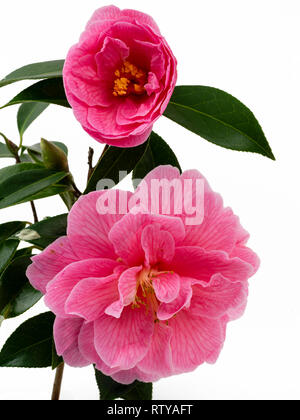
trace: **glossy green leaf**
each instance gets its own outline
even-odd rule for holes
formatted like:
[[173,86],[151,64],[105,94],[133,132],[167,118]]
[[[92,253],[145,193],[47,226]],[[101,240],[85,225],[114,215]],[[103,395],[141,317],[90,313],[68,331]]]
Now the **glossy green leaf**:
[[159,135],[154,132],[152,132],[146,149],[144,154],[133,171],[133,178],[135,186],[136,187],[138,183],[137,181],[144,178],[151,171],[158,166],[163,165],[170,165],[178,168],[181,173],[181,168],[176,156],[172,150],[169,146]]
[[211,87],[199,86],[177,86],[175,90],[164,115],[189,130],[199,135],[205,139],[215,144],[225,148],[234,150],[258,153],[271,159],[275,160],[274,156],[260,125],[251,111],[237,99],[225,92]]
[[53,186],[66,177],[66,172],[55,172],[45,169],[38,164],[22,163],[0,170],[0,209],[8,207],[36,199],[37,197],[42,198],[53,194],[52,193],[48,195],[47,188]]
[[12,83],[24,80],[37,80],[42,79],[57,78],[62,76],[62,73],[64,64],[64,60],[57,60],[53,61],[35,63],[24,66],[14,71],[8,75],[0,81],[0,87],[2,87]]
[[0,275],[2,272],[11,260],[13,257],[19,244],[18,240],[9,239],[11,240],[7,240],[0,244]]
[[89,181],[86,189],[84,193],[85,194],[96,190],[98,182],[105,179],[113,180],[116,185],[124,178],[124,176],[120,178],[120,172],[126,172],[127,174],[131,173],[145,152],[148,142],[146,142],[139,146],[132,148],[125,148],[109,147],[103,155],[95,168]]
[[144,383],[137,381],[129,385],[123,385],[115,381],[110,377],[106,376],[102,373],[96,369],[95,370],[96,379],[100,395],[100,400],[114,400],[118,398],[121,398],[125,400],[152,400],[153,387],[152,383]]
[[17,95],[10,101],[5,105],[1,107],[1,109],[9,106],[19,104],[36,102],[43,103],[60,105],[66,107],[70,107],[66,97],[62,78],[58,78],[54,79],[48,79],[40,81],[24,90]]
[[30,319],[21,325],[7,340],[0,353],[0,367],[42,368],[52,366],[53,325],[55,317],[53,313],[47,312]]
[[23,137],[24,133],[28,128],[45,110],[49,105],[50,104],[44,103],[34,102],[32,103],[26,103],[21,105],[18,111],[17,118],[17,123],[19,132],[21,137]]
[[26,271],[28,267],[32,262],[29,256],[22,256],[13,260],[0,277],[0,315],[6,319],[15,317],[21,315],[29,309],[41,299],[42,294],[31,286],[26,275]]
[[6,145],[7,144],[4,144],[0,142],[0,158],[14,158],[14,156],[10,151]]
[[[25,240],[30,243],[42,249],[46,248],[48,246],[57,239],[62,236],[66,235],[67,224],[67,220],[68,214],[64,214],[48,218],[38,223],[31,225],[29,228],[22,230],[20,238]],[[39,237],[38,239],[32,239],[26,240],[26,234],[30,238],[30,232],[36,232]]]
[[12,221],[14,222],[10,222],[3,224],[0,225],[0,244],[14,235],[18,232],[25,228],[26,224],[26,222],[16,221]]

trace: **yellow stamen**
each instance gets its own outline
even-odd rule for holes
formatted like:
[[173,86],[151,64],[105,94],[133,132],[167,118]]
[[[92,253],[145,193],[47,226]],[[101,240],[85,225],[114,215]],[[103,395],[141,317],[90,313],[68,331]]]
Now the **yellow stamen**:
[[127,96],[130,94],[141,95],[146,92],[144,86],[147,81],[147,76],[145,72],[134,65],[128,61],[125,61],[120,69],[117,69],[114,74],[116,78],[114,82],[113,95],[116,97],[120,96],[121,97]]

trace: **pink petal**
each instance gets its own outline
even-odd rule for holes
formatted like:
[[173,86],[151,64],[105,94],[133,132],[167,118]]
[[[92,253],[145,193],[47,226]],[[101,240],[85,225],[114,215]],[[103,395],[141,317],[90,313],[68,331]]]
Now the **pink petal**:
[[159,320],[165,321],[170,319],[176,315],[184,308],[189,307],[192,296],[191,280],[187,278],[182,277],[181,279],[180,290],[178,295],[176,299],[169,303],[162,303],[159,307],[157,312],[157,316]]
[[98,106],[107,107],[111,106],[114,102],[114,98],[110,87],[107,83],[102,81],[90,83],[85,80],[71,76],[68,76],[68,87],[72,92],[72,94],[87,105],[90,106]]
[[197,198],[204,201],[204,221],[199,225],[186,227],[186,232],[185,245],[195,246],[199,246],[207,250],[222,250],[230,253],[239,239],[240,235],[244,235],[245,233],[239,222],[239,218],[235,216],[231,209],[223,207],[223,201],[220,195],[212,191],[206,180],[198,171],[192,170],[183,173],[182,180],[193,180],[193,188],[192,192],[194,204],[196,201],[196,193],[197,195],[196,184],[196,180],[203,180],[205,187],[205,193],[204,197]]
[[104,80],[109,82],[115,80],[115,71],[119,69],[123,62],[129,55],[129,49],[125,43],[120,39],[115,39],[107,36],[104,41],[103,47],[100,52],[96,55],[95,59],[97,64],[98,71],[97,72],[100,79]]
[[112,374],[112,377],[115,381],[125,385],[128,385],[132,383],[137,380],[146,383],[157,381],[160,377],[152,373],[147,373],[143,372],[138,368],[136,367],[131,369],[118,371],[117,373]]
[[220,273],[225,277],[232,282],[237,282],[246,281],[253,273],[253,269],[251,265],[238,258],[229,258],[226,253],[219,251],[207,251],[198,247],[189,246],[187,247],[176,247],[174,259],[170,265],[170,269],[172,269],[180,275],[196,279],[205,282],[209,282],[214,274]]
[[90,363],[95,364],[97,369],[101,371],[106,375],[111,375],[117,371],[117,369],[110,369],[100,358],[95,348],[94,341],[94,322],[86,323],[83,324],[78,338],[78,342],[79,350],[83,357],[89,361]]
[[156,323],[154,328],[154,332],[149,350],[145,357],[142,361],[138,363],[137,367],[142,371],[149,374],[155,374],[160,378],[168,376],[172,374],[172,358],[171,345],[172,329],[168,327],[162,323]]
[[[99,191],[93,192],[79,199],[72,208],[68,221],[68,236],[74,250],[82,259],[95,258],[99,257],[116,259],[116,256],[113,247],[108,237],[108,233],[118,220],[122,218],[124,214],[118,214],[119,204],[121,201],[125,203],[125,207],[124,211],[126,212],[127,200],[132,194],[124,191],[112,190],[110,191]],[[104,194],[114,202],[116,206],[115,214],[99,214],[97,205]]]
[[132,18],[136,21],[140,23],[145,25],[149,25],[157,34],[161,34],[159,28],[154,20],[150,15],[143,13],[142,12],[130,9],[126,9],[121,11],[123,17],[124,16],[128,16]]
[[123,311],[121,318],[117,319],[106,315],[95,321],[95,347],[100,357],[106,364],[112,368],[117,367],[125,370],[133,368],[140,360],[142,360],[148,351],[153,333],[154,325],[152,314],[146,312],[145,308],[133,309],[127,306]]
[[192,316],[186,311],[181,311],[176,318],[171,320],[170,323],[173,333],[171,340],[172,357],[174,369],[174,373],[182,373],[192,371],[205,362],[212,363],[216,361],[223,346],[224,340],[224,330],[222,322],[217,320],[206,318],[200,318]]
[[145,264],[150,266],[162,261],[169,262],[173,259],[175,251],[175,242],[172,235],[168,232],[161,229],[159,225],[149,225],[144,228],[142,232],[141,241],[142,247],[145,253]]
[[153,93],[159,91],[161,88],[160,84],[157,77],[153,72],[149,72],[148,75],[148,82],[145,86],[146,91],[149,96]]
[[77,368],[84,367],[90,365],[90,362],[86,359],[83,356],[80,351],[78,347],[78,343],[74,342],[63,354],[62,356],[64,360],[65,363],[72,367],[79,367]]
[[181,240],[184,236],[184,227],[182,222],[179,218],[147,214],[135,214],[129,213],[113,226],[109,234],[109,238],[114,246],[116,254],[130,265],[139,265],[143,263],[144,259],[144,253],[141,244],[141,236],[144,227],[150,224],[158,224],[162,226],[164,230],[169,232],[175,240]]
[[68,265],[78,260],[77,256],[74,252],[67,237],[61,237],[54,242],[49,246],[39,255],[32,257],[33,264],[28,267],[26,274],[33,287],[39,290],[45,295],[47,285],[60,271]]
[[72,315],[76,315],[81,317],[88,321],[93,321],[104,314],[106,308],[118,297],[117,282],[118,277],[114,274],[110,276],[102,278],[89,278],[81,280],[72,290],[65,304],[65,313]]
[[247,283],[243,282],[244,283],[237,282],[233,283],[220,274],[215,274],[207,285],[205,283],[193,285],[193,296],[189,310],[190,313],[194,315],[212,318],[219,318],[225,314],[230,310],[238,308],[242,305],[244,305],[247,300],[247,296],[248,292],[247,287]]
[[230,256],[239,258],[244,261],[252,265],[253,269],[253,275],[256,273],[259,268],[260,264],[260,260],[256,253],[254,252],[250,249],[244,246],[236,246],[232,252]]
[[54,338],[56,347],[57,355],[61,355],[72,346],[72,344],[76,342],[81,328],[83,324],[83,320],[79,318],[67,319],[56,317],[54,324]]
[[105,6],[98,9],[93,13],[92,17],[89,21],[87,25],[87,27],[97,22],[107,20],[113,20],[119,18],[121,15],[121,10],[117,7],[112,5],[110,6]]
[[181,283],[180,278],[177,274],[173,273],[167,273],[165,274],[161,274],[153,279],[153,285],[157,299],[161,302],[169,303],[175,300],[178,296],[180,291],[180,287]]
[[92,277],[106,277],[111,275],[119,263],[115,261],[107,259],[91,259],[77,262],[69,265],[50,282],[47,287],[47,293],[45,297],[45,303],[54,313],[63,318],[71,316],[65,313],[65,303],[73,289],[81,280]]
[[143,266],[138,266],[140,267],[134,267],[124,271],[119,280],[119,288],[120,298],[124,306],[127,306],[131,304],[134,300],[137,290],[138,273],[142,270]]

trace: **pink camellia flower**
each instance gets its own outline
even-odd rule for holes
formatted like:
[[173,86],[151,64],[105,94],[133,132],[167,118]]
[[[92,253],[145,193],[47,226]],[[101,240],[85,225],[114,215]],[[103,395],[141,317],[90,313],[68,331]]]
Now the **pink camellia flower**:
[[76,117],[86,131],[99,142],[120,147],[131,147],[141,144],[146,141],[150,134],[154,123],[164,112],[173,92],[177,78],[177,62],[171,50],[155,22],[150,16],[134,10],[121,10],[114,6],[99,8],[93,15],[80,39],[79,43],[72,47],[68,54],[63,71],[63,76],[66,94],[69,102],[72,107]]
[[[56,314],[54,334],[57,351],[69,365],[77,367],[95,364],[97,369],[121,383],[128,384],[137,379],[144,382],[151,382],[171,375],[192,371],[204,362],[213,363],[217,360],[225,339],[226,326],[228,322],[241,316],[245,308],[248,294],[248,279],[258,270],[259,260],[255,253],[245,246],[249,236],[241,226],[238,219],[229,208],[224,208],[221,197],[213,191],[199,172],[193,170],[180,174],[178,170],[170,166],[160,166],[151,172],[134,193],[116,190],[94,192],[79,199],[69,214],[67,236],[60,238],[40,254],[33,258],[33,264],[28,268],[27,275],[32,285],[45,294],[46,305]],[[180,215],[175,209],[179,209],[180,200],[196,203],[201,192],[203,205],[203,217],[200,224],[187,224],[188,207],[185,202]],[[157,195],[153,194],[153,186],[158,183],[171,186],[169,197],[165,190],[159,189]],[[145,207],[137,213],[138,204],[148,202],[148,209],[156,207],[158,211],[155,215]],[[106,214],[103,210],[103,202],[109,210]],[[197,181],[202,182],[203,188],[197,188]],[[116,205],[108,205],[109,200]]]

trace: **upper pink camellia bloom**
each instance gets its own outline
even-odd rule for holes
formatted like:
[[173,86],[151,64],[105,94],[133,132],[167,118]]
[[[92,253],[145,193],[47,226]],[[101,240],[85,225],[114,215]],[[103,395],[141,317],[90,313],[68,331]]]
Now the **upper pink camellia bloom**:
[[[121,383],[128,384],[137,379],[144,382],[151,382],[171,375],[192,371],[204,362],[213,363],[217,360],[225,339],[226,326],[228,322],[241,316],[246,306],[248,291],[248,279],[257,271],[259,264],[258,256],[246,246],[249,235],[241,226],[238,219],[229,208],[224,208],[221,197],[213,191],[199,172],[193,170],[180,174],[178,170],[170,166],[160,166],[149,174],[142,184],[150,188],[153,181],[171,181],[174,188],[169,196],[159,193],[158,204],[152,194],[148,194],[149,206],[159,209],[157,215],[145,210],[137,212],[137,203],[146,197],[141,186],[133,193],[116,190],[94,192],[79,199],[69,214],[67,236],[60,238],[40,254],[33,258],[33,264],[28,268],[27,275],[32,285],[46,295],[45,302],[56,315],[54,334],[57,351],[70,366],[84,366],[95,363],[97,369]],[[174,207],[178,208],[178,197],[195,202],[200,190],[195,187],[198,180],[203,182],[204,217],[201,224],[191,225],[186,223],[186,211],[175,215]],[[122,212],[111,214],[102,212],[100,203],[111,198]],[[186,181],[191,188],[189,197],[180,190]]]
[[99,142],[119,147],[134,147],[146,141],[150,134],[154,123],[164,112],[173,92],[177,79],[177,62],[171,50],[155,22],[149,15],[133,10],[121,10],[113,5],[98,9],[93,15],[80,39],[79,43],[72,47],[68,54],[63,71],[64,84],[67,97],[76,117],[86,131]]

